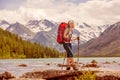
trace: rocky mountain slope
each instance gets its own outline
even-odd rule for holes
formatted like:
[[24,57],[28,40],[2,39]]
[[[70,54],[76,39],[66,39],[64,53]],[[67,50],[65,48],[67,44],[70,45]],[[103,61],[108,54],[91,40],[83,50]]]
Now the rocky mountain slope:
[[91,40],[86,43],[85,44],[82,48],[81,51],[81,55],[88,56],[120,56],[120,22],[116,23],[112,25],[107,29],[97,38]]

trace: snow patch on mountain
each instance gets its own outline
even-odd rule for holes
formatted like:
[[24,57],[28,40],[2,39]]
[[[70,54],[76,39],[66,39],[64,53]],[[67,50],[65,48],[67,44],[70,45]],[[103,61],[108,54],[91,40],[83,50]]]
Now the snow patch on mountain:
[[28,28],[35,33],[43,31],[48,31],[52,30],[52,28],[56,27],[56,24],[55,24],[48,20],[44,19],[42,20],[32,20],[28,21],[28,23],[26,25],[27,29]]
[[82,41],[86,42],[93,38],[99,37],[102,32],[109,27],[109,25],[99,26],[90,25],[86,23],[81,24],[77,23],[76,22],[76,26],[75,29],[79,31],[77,32],[80,32],[80,37]]
[[10,33],[16,34],[21,37],[25,40],[29,40],[33,38],[34,35],[35,34],[26,27],[18,22],[17,22],[13,24],[9,24],[11,25],[5,30],[12,32]]
[[1,29],[6,30],[9,26],[10,25],[7,21],[3,20],[1,20],[0,23],[0,28],[3,28]]

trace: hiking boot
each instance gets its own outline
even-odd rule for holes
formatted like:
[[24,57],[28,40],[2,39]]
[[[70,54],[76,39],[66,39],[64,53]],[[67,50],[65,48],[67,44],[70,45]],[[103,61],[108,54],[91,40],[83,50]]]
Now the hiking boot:
[[74,70],[78,70],[78,66],[76,65],[72,65],[73,69]]
[[70,70],[70,67],[67,67],[66,70]]

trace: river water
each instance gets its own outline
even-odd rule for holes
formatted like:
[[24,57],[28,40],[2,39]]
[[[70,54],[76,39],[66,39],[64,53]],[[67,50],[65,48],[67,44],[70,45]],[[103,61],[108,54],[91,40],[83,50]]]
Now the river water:
[[[37,59],[0,59],[0,73],[7,71],[11,73],[17,77],[17,76],[21,76],[23,73],[33,71],[43,70],[50,69],[61,69],[61,68],[56,66],[58,65],[56,64],[61,63],[62,65],[64,58],[41,58]],[[116,64],[112,65],[107,65],[108,68],[109,67],[111,69],[120,70],[120,57],[98,57],[100,58],[96,57],[92,57],[90,58],[79,58],[79,62],[82,63],[87,63],[93,61],[91,60],[95,60],[99,63],[102,63],[107,61],[109,62],[113,62],[113,61],[118,63],[119,65]],[[20,64],[26,64],[27,66],[28,67],[23,67],[17,66]],[[102,65],[102,67],[105,67],[106,65]],[[74,59],[77,61],[77,58]],[[49,64],[51,65],[48,65]]]

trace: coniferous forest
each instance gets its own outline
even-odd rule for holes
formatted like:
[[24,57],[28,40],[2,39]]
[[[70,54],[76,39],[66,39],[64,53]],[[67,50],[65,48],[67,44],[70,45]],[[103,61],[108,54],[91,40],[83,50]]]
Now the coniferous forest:
[[11,34],[10,32],[2,30],[1,28],[0,31],[0,59],[4,59],[19,58],[51,58],[58,57],[56,58],[61,57],[65,54],[58,53],[60,52],[58,51],[48,47],[45,47],[41,45],[39,45],[35,43],[30,43],[32,42],[22,40],[21,38],[14,34]]

